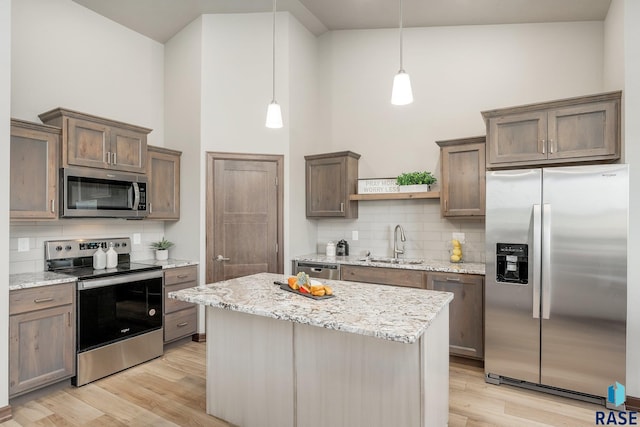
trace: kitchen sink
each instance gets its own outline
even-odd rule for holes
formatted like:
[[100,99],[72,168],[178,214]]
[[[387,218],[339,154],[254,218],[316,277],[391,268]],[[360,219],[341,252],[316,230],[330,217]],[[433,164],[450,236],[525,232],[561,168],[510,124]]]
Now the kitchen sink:
[[417,259],[397,259],[385,257],[386,258],[380,258],[373,257],[367,258],[360,259],[360,261],[380,263],[394,264],[413,265],[423,264],[425,260]]

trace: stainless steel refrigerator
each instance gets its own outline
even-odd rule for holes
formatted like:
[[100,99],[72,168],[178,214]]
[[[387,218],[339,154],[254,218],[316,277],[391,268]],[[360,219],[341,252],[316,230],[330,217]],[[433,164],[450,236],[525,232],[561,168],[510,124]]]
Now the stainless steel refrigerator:
[[486,242],[485,379],[491,383],[509,383],[563,394],[569,390],[571,396],[604,403],[608,387],[616,381],[625,383],[627,242],[628,216],[628,165],[614,164],[486,172]]

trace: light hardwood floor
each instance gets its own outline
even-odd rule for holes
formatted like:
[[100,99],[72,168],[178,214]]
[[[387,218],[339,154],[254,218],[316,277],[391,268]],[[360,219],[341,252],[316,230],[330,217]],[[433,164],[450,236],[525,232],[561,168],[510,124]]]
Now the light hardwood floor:
[[[229,427],[230,425],[205,414],[205,344],[187,341],[167,349],[162,357],[79,388],[68,385],[59,386],[37,397],[33,396],[20,397],[12,401],[13,419],[0,425],[4,427],[25,426],[196,426]],[[450,403],[449,426],[587,426],[595,424],[595,411],[602,410],[600,406],[507,386],[488,385],[483,381],[483,369],[453,362],[450,366]]]

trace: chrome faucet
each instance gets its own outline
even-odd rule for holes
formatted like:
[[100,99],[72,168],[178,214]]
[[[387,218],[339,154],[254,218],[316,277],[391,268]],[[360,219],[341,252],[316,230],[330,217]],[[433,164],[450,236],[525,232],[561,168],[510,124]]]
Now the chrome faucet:
[[402,249],[398,249],[397,242],[397,238],[398,230],[400,230],[400,238],[401,242],[405,242],[406,240],[404,230],[402,226],[398,224],[395,228],[394,231],[394,240],[393,259],[396,260],[398,259],[398,254],[404,254],[404,244]]

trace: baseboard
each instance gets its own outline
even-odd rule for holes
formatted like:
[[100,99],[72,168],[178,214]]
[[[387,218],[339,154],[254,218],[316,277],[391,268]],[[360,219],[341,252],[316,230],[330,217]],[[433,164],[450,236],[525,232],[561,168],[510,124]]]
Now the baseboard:
[[192,341],[199,342],[206,342],[206,333],[196,333],[192,335]]
[[640,411],[640,398],[631,396],[626,396],[626,408],[627,410]]
[[0,423],[7,421],[12,419],[12,412],[11,407],[12,406],[8,405],[0,409]]
[[450,364],[452,362],[471,366],[479,368],[484,368],[484,361],[480,359],[476,359],[459,356],[451,355],[449,357]]

